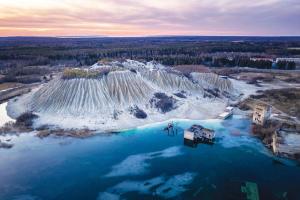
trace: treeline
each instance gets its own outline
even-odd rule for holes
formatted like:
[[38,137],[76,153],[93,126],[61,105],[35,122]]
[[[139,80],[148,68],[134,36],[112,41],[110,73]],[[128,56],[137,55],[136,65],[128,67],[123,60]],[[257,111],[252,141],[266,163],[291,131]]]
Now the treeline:
[[0,83],[9,82],[29,83],[41,82],[43,76],[50,73],[50,71],[48,68],[44,67],[32,66],[28,66],[30,67],[13,67],[8,69],[2,70],[0,70],[1,73],[0,73],[3,77],[0,78]]
[[103,58],[112,58],[117,59],[122,58],[148,60],[156,60],[164,64],[169,65],[192,64],[199,64],[203,62],[203,54],[212,54],[218,52],[252,52],[259,53],[264,51],[264,47],[260,46],[257,44],[232,44],[229,42],[219,42],[221,43],[209,42],[194,43],[184,42],[180,43],[176,42],[168,43],[165,43],[143,44],[143,43],[132,46],[132,44],[120,44],[120,46],[116,43],[108,45],[103,45],[100,49],[97,45],[88,47],[82,46],[75,48],[71,45],[67,48],[38,46],[34,47],[4,47],[0,48],[0,67],[20,66],[29,65],[56,65],[60,64],[70,66],[79,66],[90,65]]
[[[163,38],[71,38],[16,38],[0,39],[0,70],[5,68],[31,66],[46,65],[68,67],[77,67],[91,65],[100,59],[107,58],[118,59],[123,58],[127,59],[146,60],[146,61],[155,60],[167,65],[178,65],[203,64],[217,67],[220,66],[244,66],[260,68],[268,68],[272,67],[269,62],[262,62],[252,61],[246,58],[244,60],[244,54],[250,55],[264,55],[268,54],[284,56],[292,55],[287,49],[290,47],[300,46],[300,41],[294,40],[282,40],[270,41],[261,39],[252,41],[248,40],[237,42],[230,41],[228,37],[226,40],[219,39],[218,41],[204,41],[208,38],[188,37],[167,37]],[[234,54],[234,60],[228,58],[227,54]],[[290,64],[285,68],[290,69],[292,65]]]
[[237,67],[235,66],[242,67],[258,68],[263,69],[271,69],[273,64],[273,62],[272,61],[264,60],[252,60],[249,58],[235,58],[231,59],[225,58],[218,58],[213,60],[212,65],[214,67],[218,67],[222,66],[229,67]]
[[296,63],[292,61],[279,61],[276,63],[273,62],[268,60],[253,60],[249,58],[235,58],[231,59],[225,58],[216,58],[211,62],[210,66],[215,67],[241,67],[246,67],[262,69],[271,69],[273,68],[285,70],[292,70],[296,69]]
[[295,62],[285,61],[278,61],[276,64],[278,68],[278,69],[287,70],[294,70],[296,68],[296,64]]

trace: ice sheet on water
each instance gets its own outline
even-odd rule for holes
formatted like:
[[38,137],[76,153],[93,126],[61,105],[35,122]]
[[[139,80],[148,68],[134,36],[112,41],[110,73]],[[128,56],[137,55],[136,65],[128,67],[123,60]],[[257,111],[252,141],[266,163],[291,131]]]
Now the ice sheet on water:
[[111,191],[121,194],[125,193],[130,192],[136,191],[142,194],[150,194],[151,188],[152,188],[161,184],[165,181],[165,178],[161,176],[157,177],[155,177],[155,178],[143,181],[125,181],[118,184],[111,188]]
[[134,155],[132,155],[128,157],[120,163],[112,167],[112,170],[105,176],[108,177],[122,176],[129,175],[137,175],[145,173],[150,165],[148,162],[152,159],[159,158],[168,158],[178,156],[182,154],[181,147],[177,146],[175,146],[159,151],[153,152]]
[[146,161],[151,158],[146,154],[139,154],[137,155],[133,155],[128,157],[120,163],[112,167],[112,171],[107,174],[106,176],[109,177],[119,176],[130,175],[136,175],[145,173],[146,169],[150,166],[149,165]]
[[164,150],[150,153],[146,154],[149,155],[153,157],[160,157],[165,158],[174,157],[182,154],[181,149],[179,146],[176,146],[172,147],[165,149]]
[[231,148],[243,146],[249,146],[256,145],[257,141],[256,143],[253,138],[247,136],[241,135],[243,136],[233,136],[229,134],[231,133],[224,133],[221,137],[220,144],[225,148]]
[[128,192],[132,192],[134,191],[138,192],[142,194],[151,194],[151,188],[158,185],[162,184],[164,181],[164,177],[155,177],[155,178],[143,181],[125,181],[118,184],[108,189],[108,191],[100,193],[97,199],[98,200],[114,200],[121,199],[120,196]]
[[255,138],[247,133],[248,134],[241,133],[236,135],[231,133],[229,132],[231,131],[223,131],[223,132],[219,134],[218,143],[225,148],[245,148],[247,152],[256,154],[259,153],[263,154],[267,156],[272,157],[274,156],[262,143],[259,139]]
[[[105,192],[99,193],[98,200],[110,199],[114,200],[117,199],[121,199],[120,196],[129,192],[137,192],[141,194],[147,194],[149,195],[154,194],[160,197],[165,198],[173,198],[188,190],[187,186],[192,183],[193,180],[196,175],[195,173],[187,172],[182,174],[176,175],[170,178],[166,178],[165,176],[160,176],[150,179],[142,181],[134,181],[130,180],[124,181],[110,188]],[[153,188],[158,187],[155,189]]]
[[192,183],[193,180],[196,174],[194,173],[186,173],[178,175],[177,175],[167,180],[164,185],[163,185],[157,189],[157,194],[160,196],[167,198],[171,198],[175,197],[184,192],[187,190],[186,186]]

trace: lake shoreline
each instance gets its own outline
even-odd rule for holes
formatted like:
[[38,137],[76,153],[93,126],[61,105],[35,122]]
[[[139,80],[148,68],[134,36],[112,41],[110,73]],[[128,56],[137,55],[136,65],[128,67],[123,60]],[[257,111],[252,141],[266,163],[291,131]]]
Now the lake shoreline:
[[[109,128],[104,129],[90,128],[86,127],[82,128],[74,128],[70,127],[64,128],[63,127],[50,125],[36,126],[35,123],[36,120],[40,120],[38,116],[31,119],[27,119],[30,125],[26,125],[27,122],[23,122],[19,123],[12,123],[8,124],[0,129],[0,134],[19,134],[25,132],[34,132],[37,137],[41,138],[50,137],[48,136],[61,137],[88,138],[99,134],[110,134],[128,131],[132,130],[158,126],[172,122],[191,121],[195,121],[195,123],[200,120],[221,120],[217,118],[219,113],[215,112],[213,114],[214,117],[206,118],[202,114],[202,117],[188,118],[172,118],[164,120],[146,122],[138,119],[138,123],[133,123],[129,126],[128,123],[122,124],[121,120],[118,127],[107,129]],[[270,89],[266,84],[265,86],[254,89],[253,88],[245,94],[237,101],[233,105],[240,108],[243,103],[252,95],[261,95],[265,93],[265,91],[271,91],[273,88]],[[266,139],[258,134],[253,136],[257,136],[267,148],[272,149],[270,142],[266,142]],[[241,116],[246,117],[250,119],[251,113],[250,111],[243,112],[237,111]],[[277,153],[276,155],[290,158],[295,159],[294,156],[289,156],[291,155]],[[253,86],[250,84],[249,88]],[[260,89],[259,93],[256,92]],[[246,90],[248,88],[243,88]],[[72,124],[77,124],[73,122]],[[212,111],[216,110],[211,109]]]
[[[141,127],[118,134],[103,135],[99,134],[89,138],[82,139],[66,137],[57,138],[52,136],[41,139],[37,137],[32,133],[11,137],[16,145],[11,149],[0,149],[0,157],[7,162],[1,162],[0,166],[1,172],[0,189],[7,188],[2,195],[3,199],[14,199],[15,196],[25,194],[36,196],[42,199],[54,199],[59,194],[63,194],[65,199],[74,199],[74,190],[85,197],[86,190],[77,190],[81,183],[87,185],[96,179],[96,187],[89,187],[88,195],[92,194],[89,199],[105,198],[107,193],[128,199],[129,195],[135,199],[143,199],[150,196],[140,192],[146,186],[158,177],[164,189],[172,186],[172,192],[178,191],[177,196],[181,195],[185,199],[197,199],[206,192],[198,194],[199,188],[214,185],[213,193],[225,195],[233,195],[232,191],[240,192],[240,188],[247,180],[257,184],[260,194],[269,191],[276,191],[277,184],[265,184],[265,178],[275,178],[283,189],[288,192],[289,197],[298,196],[299,191],[293,192],[292,184],[299,184],[299,171],[296,161],[277,157],[249,132],[251,125],[251,121],[243,116],[234,115],[226,120],[200,120],[192,121],[184,119],[175,123],[179,133],[170,136],[163,129],[165,124],[159,123]],[[195,123],[200,124],[207,128],[214,129],[217,133],[215,143],[211,145],[201,143],[192,147],[184,143],[183,136],[183,130]],[[177,180],[186,180],[184,176],[192,173],[194,177],[193,182],[185,186],[185,190],[177,190],[174,184],[182,185],[182,182],[174,182],[172,176]],[[126,185],[142,185],[142,189],[134,187],[137,192],[133,193]],[[24,190],[14,187],[15,183],[24,186],[29,183],[31,187]],[[50,187],[55,189],[50,193],[43,192]],[[238,180],[238,188],[232,186],[233,182]],[[11,166],[22,166],[14,170],[10,171]],[[68,187],[68,190],[63,190],[61,186]],[[5,188],[4,182],[10,186]],[[13,177],[20,177],[20,179],[13,179]],[[49,183],[45,180],[54,180]],[[286,172],[292,170],[293,174]],[[158,193],[162,196],[166,193]],[[87,173],[91,176],[82,175]],[[41,184],[41,180],[46,184]]]

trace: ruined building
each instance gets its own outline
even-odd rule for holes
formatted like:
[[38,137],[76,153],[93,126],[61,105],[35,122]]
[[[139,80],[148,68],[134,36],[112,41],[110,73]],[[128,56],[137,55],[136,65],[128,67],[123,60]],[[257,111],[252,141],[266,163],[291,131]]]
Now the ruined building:
[[253,117],[253,123],[260,125],[264,125],[265,122],[270,118],[271,112],[271,107],[270,105],[262,104],[256,104],[254,108]]

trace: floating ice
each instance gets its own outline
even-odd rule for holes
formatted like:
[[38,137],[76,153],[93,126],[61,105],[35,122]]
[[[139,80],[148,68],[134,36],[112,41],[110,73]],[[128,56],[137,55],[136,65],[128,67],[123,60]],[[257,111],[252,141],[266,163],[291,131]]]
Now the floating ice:
[[196,175],[195,173],[187,172],[182,174],[176,175],[170,178],[166,178],[165,176],[160,176],[150,179],[142,181],[135,181],[127,180],[129,181],[124,181],[110,188],[105,192],[99,193],[98,200],[107,199],[116,199],[120,198],[120,196],[129,192],[137,192],[141,194],[155,195],[159,196],[163,198],[173,198],[179,195],[188,190],[187,186],[192,183],[193,180]]
[[112,167],[112,171],[107,174],[106,176],[109,177],[119,176],[130,175],[137,175],[145,173],[146,170],[149,166],[148,162],[147,164],[146,161],[151,158],[146,154],[141,154],[139,155],[133,155],[128,157],[123,161],[119,164]]
[[108,191],[113,191],[118,193],[121,194],[134,191],[137,191],[142,194],[147,194],[151,193],[150,190],[155,186],[161,185],[165,180],[165,178],[161,176],[144,181],[125,181],[118,184]]
[[172,147],[171,147],[161,151],[149,153],[146,155],[149,155],[155,158],[160,157],[166,158],[173,157],[177,156],[182,154],[181,149],[180,147],[176,146]]
[[107,174],[106,177],[124,176],[127,175],[139,175],[147,172],[147,168],[151,167],[150,166],[149,162],[151,159],[160,158],[168,158],[178,156],[182,154],[181,149],[180,147],[174,146],[176,147],[171,147],[163,150],[161,151],[152,152],[143,154],[132,155],[128,157],[120,163],[112,167],[112,171]]
[[183,174],[177,175],[167,180],[164,185],[160,186],[156,191],[156,193],[160,196],[167,198],[171,198],[175,197],[184,192],[187,190],[186,186],[192,183],[193,180],[196,175],[195,173],[190,173],[188,172]]

